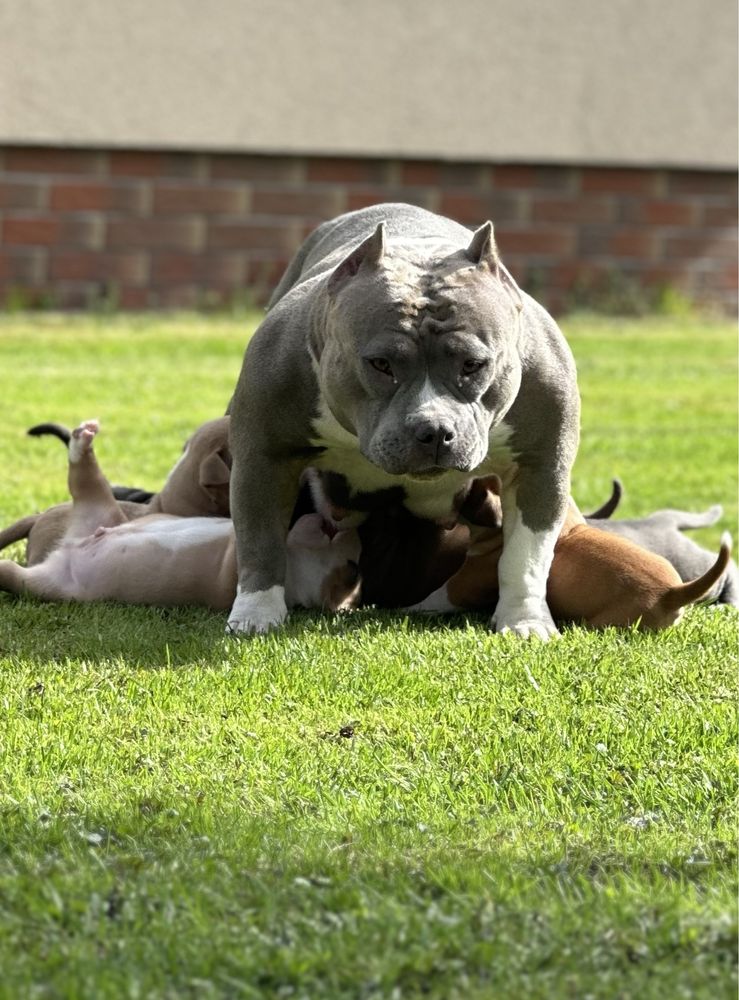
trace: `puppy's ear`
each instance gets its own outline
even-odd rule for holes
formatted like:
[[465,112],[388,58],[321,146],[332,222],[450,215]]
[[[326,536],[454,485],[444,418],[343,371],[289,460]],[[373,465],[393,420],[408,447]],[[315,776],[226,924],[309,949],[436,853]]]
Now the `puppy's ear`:
[[200,464],[199,471],[199,481],[200,485],[206,488],[216,486],[222,486],[230,483],[230,476],[231,470],[220,450],[209,453],[204,457]]
[[514,304],[519,311],[523,308],[523,302],[520,290],[511,275],[502,263],[500,258],[494,236],[493,225],[488,221],[474,232],[471,242],[465,250],[465,256],[478,267],[486,267],[500,282],[506,289],[513,300]]
[[349,280],[356,275],[362,266],[369,268],[376,268],[382,260],[385,250],[385,223],[381,221],[373,234],[362,242],[334,271],[328,281],[328,290],[330,295],[334,294]]
[[327,576],[321,588],[322,606],[327,610],[331,611],[348,610],[358,606],[361,598],[361,579],[357,562],[349,561],[343,565],[335,567]]
[[470,524],[490,528],[502,528],[502,511],[499,496],[501,484],[498,476],[492,475],[473,480],[460,508],[460,516]]

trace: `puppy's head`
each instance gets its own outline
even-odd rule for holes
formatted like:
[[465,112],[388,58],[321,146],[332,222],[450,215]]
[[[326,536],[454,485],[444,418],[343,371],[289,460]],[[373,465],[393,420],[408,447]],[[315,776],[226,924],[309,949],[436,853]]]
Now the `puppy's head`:
[[298,605],[307,608],[320,608],[336,610],[354,607],[359,603],[361,588],[358,565],[361,546],[357,530],[353,528],[338,530],[319,513],[301,515],[290,531],[287,542],[286,601],[289,608]]
[[229,493],[230,489],[231,455],[229,444],[229,430],[230,418],[226,416],[207,422],[199,427],[186,443],[182,455],[171,471],[158,497],[158,507],[163,512],[180,516],[208,515],[226,517],[230,516]]

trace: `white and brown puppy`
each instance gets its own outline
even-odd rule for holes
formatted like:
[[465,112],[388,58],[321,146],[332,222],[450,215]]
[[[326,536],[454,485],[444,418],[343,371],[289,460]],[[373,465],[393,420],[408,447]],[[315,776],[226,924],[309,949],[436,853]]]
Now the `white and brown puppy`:
[[[202,424],[186,442],[182,454],[170,472],[162,489],[145,504],[123,500],[117,502],[123,520],[131,520],[155,513],[164,513],[181,517],[230,517],[229,490],[231,459],[228,443],[230,418],[226,416]],[[67,502],[54,506],[43,512],[26,516],[0,532],[0,550],[15,542],[27,538],[26,563],[30,566],[42,562],[66,535],[71,513],[71,504]],[[53,426],[62,431],[67,430],[59,425],[39,425],[46,428]],[[55,431],[56,435],[67,443],[65,436]],[[72,431],[67,446],[72,444]]]
[[[148,514],[129,521],[115,499],[94,455],[93,441],[99,427],[96,421],[87,421],[74,430],[69,447],[69,488],[72,499],[62,539],[44,560],[26,568],[8,560],[0,561],[0,589],[50,600],[98,601],[103,600],[155,605],[198,605],[220,610],[229,608],[235,598],[237,577],[235,539],[231,520],[220,517],[180,517],[164,513]],[[332,610],[353,605],[358,598],[357,567],[360,543],[356,531],[326,532],[319,513],[302,516],[291,530],[288,545],[287,599],[290,606],[323,607]]]

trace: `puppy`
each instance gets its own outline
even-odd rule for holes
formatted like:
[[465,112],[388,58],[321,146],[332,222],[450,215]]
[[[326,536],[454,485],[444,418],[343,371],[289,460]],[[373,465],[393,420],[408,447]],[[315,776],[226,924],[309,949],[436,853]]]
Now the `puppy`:
[[[645,549],[665,558],[670,562],[684,582],[692,580],[708,571],[714,562],[714,555],[685,535],[684,531],[713,525],[723,514],[721,505],[715,505],[705,512],[695,513],[670,509],[663,509],[643,518],[607,520],[617,507],[622,494],[622,487],[619,480],[614,480],[612,497],[599,510],[585,518],[587,524],[602,531],[626,538]],[[718,579],[706,596],[707,601],[739,607],[739,570],[734,560],[730,560],[723,575]]]
[[[111,600],[126,603],[165,605],[199,605],[218,610],[229,609],[235,597],[237,576],[235,538],[231,520],[221,517],[182,517],[160,513],[128,520],[98,465],[92,445],[99,424],[88,420],[73,431],[69,446],[68,484],[72,499],[61,540],[44,560],[26,568],[7,560],[0,561],[0,589],[22,594],[31,594],[47,600]],[[356,562],[360,542],[355,530],[326,533],[320,514],[310,514],[300,518],[291,531],[288,541],[287,595],[290,606],[323,607],[332,610],[355,605],[359,593]]]
[[[547,585],[547,601],[555,620],[579,622],[594,628],[639,624],[642,629],[656,630],[677,623],[686,605],[706,597],[728,567],[730,555],[730,536],[723,536],[719,553],[711,567],[699,578],[685,584],[667,559],[643,549],[626,538],[609,535],[589,525],[572,501],[557,543]],[[475,480],[460,512],[471,524],[470,546],[464,564],[445,584],[409,609],[415,611],[446,611],[491,607],[497,599],[497,569],[502,549],[502,535],[495,477]]]
[[[152,513],[163,513],[184,517],[230,517],[229,492],[231,458],[228,441],[230,417],[222,417],[202,424],[185,444],[182,455],[173,468],[160,492],[151,496],[147,504],[125,500],[120,500],[119,509],[125,520],[132,520]],[[43,512],[24,517],[0,532],[0,551],[12,543],[27,538],[26,562],[29,567],[42,562],[66,534],[72,506],[64,502]],[[64,441],[66,428],[59,425],[39,425],[45,432],[54,433]]]

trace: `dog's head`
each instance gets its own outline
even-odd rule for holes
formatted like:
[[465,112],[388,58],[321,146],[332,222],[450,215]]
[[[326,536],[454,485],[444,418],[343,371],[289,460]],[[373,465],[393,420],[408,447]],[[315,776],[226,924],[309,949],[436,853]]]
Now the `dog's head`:
[[519,390],[521,375],[518,342],[522,302],[520,292],[498,257],[490,222],[483,225],[464,248],[426,240],[386,240],[384,223],[335,269],[328,282],[328,333],[317,356],[322,396],[340,424],[355,431],[362,455],[389,473],[423,479],[438,476],[451,469],[467,472],[478,467],[487,454],[489,429],[504,416]]
[[202,424],[186,442],[181,457],[171,471],[158,497],[158,507],[162,512],[182,516],[208,515],[226,517],[230,516],[229,493],[230,489],[231,455],[229,444],[229,432],[230,418],[226,416]]
[[361,546],[358,533],[354,528],[337,530],[334,524],[317,512],[301,516],[291,529],[287,539],[286,601],[288,607],[322,608],[334,611],[358,606],[361,590],[358,565]]

